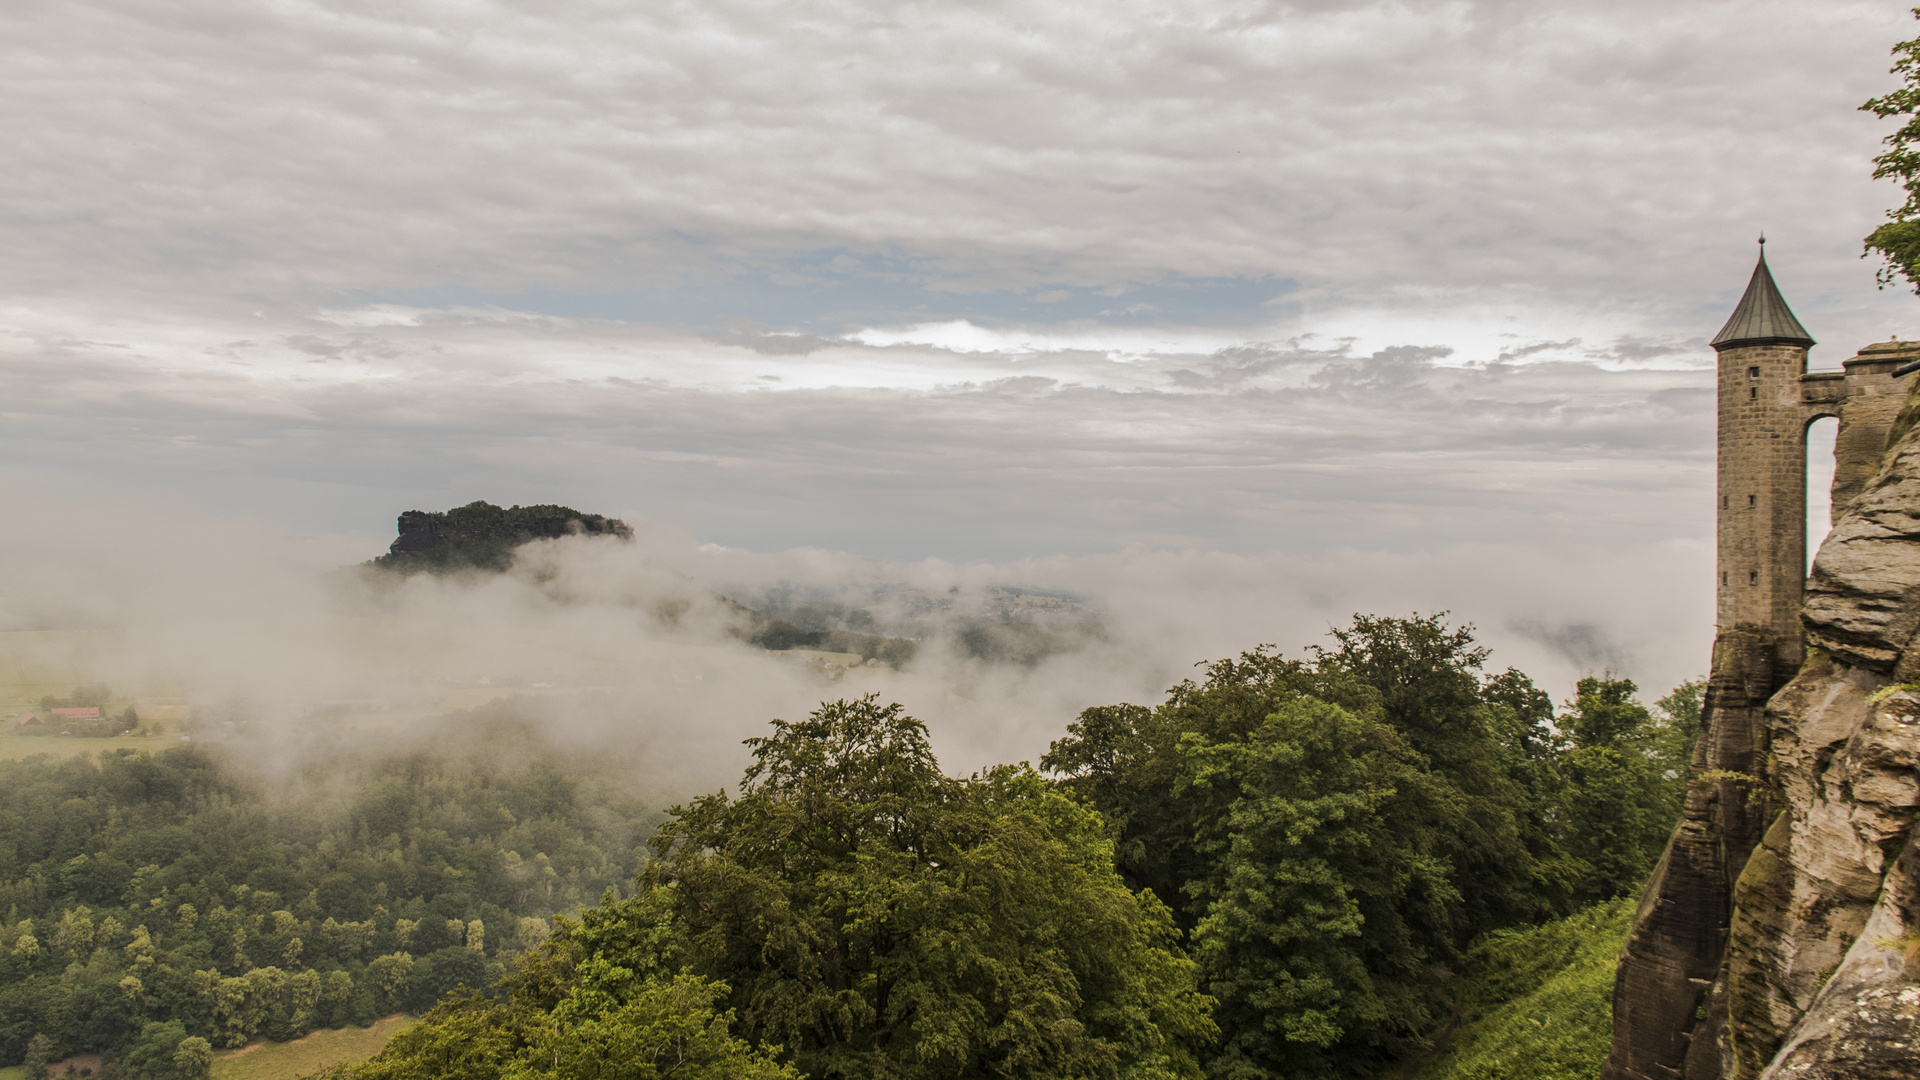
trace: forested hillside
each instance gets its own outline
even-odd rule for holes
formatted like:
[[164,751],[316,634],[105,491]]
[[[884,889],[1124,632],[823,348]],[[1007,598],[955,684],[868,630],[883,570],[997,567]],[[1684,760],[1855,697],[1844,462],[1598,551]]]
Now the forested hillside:
[[50,1054],[124,1049],[149,1022],[178,1022],[183,1032],[223,1047],[425,1007],[458,984],[482,988],[504,973],[505,961],[544,938],[549,914],[571,911],[634,879],[644,838],[658,817],[609,783],[542,754],[536,741],[506,717],[479,717],[468,728],[484,739],[469,752],[449,749],[317,760],[292,777],[272,783],[213,752],[190,748],[0,763],[0,1061],[19,1062],[37,1034]]
[[[351,1077],[368,1080],[434,1075],[453,1061],[467,1077],[661,1076],[672,1070],[696,1076],[930,1077],[951,1075],[1268,1078],[1591,1074],[1605,1053],[1607,971],[1625,925],[1624,901],[1656,858],[1674,815],[1698,714],[1699,684],[1682,687],[1651,711],[1626,679],[1587,678],[1557,719],[1549,698],[1518,671],[1488,672],[1469,631],[1433,618],[1361,619],[1303,658],[1263,649],[1214,664],[1153,708],[1121,704],[1086,710],[1044,761],[1055,780],[1016,766],[953,780],[937,768],[918,722],[873,698],[833,703],[758,740],[738,797],[714,794],[672,812],[635,898],[600,905],[526,958],[493,998],[449,1002]],[[1517,1032],[1552,1027],[1550,1061],[1515,1058]]]
[[1117,705],[1086,710],[1043,761],[1114,828],[1117,864],[1130,882],[1166,900],[1185,929],[1224,1035],[1208,1067],[1216,1077],[1365,1076],[1418,1053],[1453,1009],[1447,985],[1471,940],[1492,930],[1538,923],[1634,891],[1656,860],[1675,819],[1699,711],[1699,686],[1691,683],[1663,701],[1659,716],[1637,703],[1629,680],[1587,677],[1556,721],[1550,698],[1519,671],[1482,672],[1489,653],[1439,618],[1360,618],[1302,658],[1263,648],[1207,666],[1203,679],[1181,683],[1157,708]]
[[1152,707],[1121,703],[1084,710],[1041,762],[951,777],[934,757],[924,724],[874,697],[825,704],[802,721],[774,721],[738,786],[659,814],[547,757],[513,724],[474,725],[473,749],[314,765],[271,796],[241,770],[194,750],[0,766],[1,996],[6,1056],[104,1050],[136,1076],[188,1077],[166,1054],[197,1038],[223,1046],[406,1010],[433,1012],[353,1077],[694,1076],[1316,1078],[1473,1074],[1525,1024],[1557,1023],[1554,1076],[1577,1076],[1604,1051],[1604,974],[1631,895],[1654,861],[1675,815],[1699,711],[1699,684],[1684,685],[1650,710],[1624,678],[1587,677],[1561,710],[1520,671],[1489,672],[1469,629],[1421,617],[1356,619],[1325,646],[1291,658],[1267,646],[1211,665]]

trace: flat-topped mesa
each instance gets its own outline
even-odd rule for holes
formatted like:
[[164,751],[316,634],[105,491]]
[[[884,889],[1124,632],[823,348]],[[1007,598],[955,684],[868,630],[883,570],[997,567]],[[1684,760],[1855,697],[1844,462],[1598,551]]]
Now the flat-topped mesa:
[[442,573],[466,570],[504,571],[511,566],[515,549],[539,539],[556,539],[570,535],[607,536],[630,540],[634,531],[620,520],[553,505],[498,507],[481,500],[446,512],[404,511],[397,520],[398,535],[387,554],[370,561],[373,567],[404,573]]

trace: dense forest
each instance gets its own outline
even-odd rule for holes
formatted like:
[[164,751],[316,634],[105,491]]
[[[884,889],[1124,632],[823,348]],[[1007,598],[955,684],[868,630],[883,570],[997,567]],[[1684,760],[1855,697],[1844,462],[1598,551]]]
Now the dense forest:
[[38,1036],[40,1056],[128,1049],[149,1024],[228,1047],[262,1036],[284,1040],[323,1025],[362,1024],[397,1010],[423,1011],[455,986],[485,987],[505,973],[507,961],[545,938],[550,914],[574,911],[635,878],[645,836],[660,819],[612,784],[541,752],[530,732],[497,710],[454,719],[463,738],[392,755],[329,754],[294,775],[271,780],[220,751],[189,748],[0,763],[0,1061],[21,1062]]
[[[199,750],[0,765],[0,1018],[7,1061],[98,1048],[132,1076],[192,1077],[212,1047],[355,1022],[396,1010],[428,1013],[351,1077],[820,1076],[1371,1077],[1420,1065],[1458,1024],[1500,1024],[1499,1005],[1521,993],[1562,993],[1575,965],[1588,995],[1612,954],[1587,943],[1616,929],[1674,821],[1699,713],[1699,684],[1687,684],[1648,709],[1626,679],[1587,677],[1561,710],[1521,672],[1489,672],[1469,629],[1418,616],[1357,619],[1298,658],[1267,647],[1208,665],[1153,707],[1119,703],[1083,711],[1041,761],[952,778],[939,766],[920,721],[874,697],[835,702],[750,742],[752,761],[739,786],[657,814],[542,760],[417,753],[311,773],[272,797]],[[1567,1060],[1594,1052],[1590,1015]],[[1466,1068],[1458,1045],[1435,1068]]]

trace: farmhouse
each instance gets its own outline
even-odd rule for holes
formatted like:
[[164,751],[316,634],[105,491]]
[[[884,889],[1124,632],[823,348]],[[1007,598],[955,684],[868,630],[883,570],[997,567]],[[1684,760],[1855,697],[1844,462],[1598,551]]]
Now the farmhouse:
[[53,719],[60,722],[101,719],[101,712],[99,706],[89,707],[63,707],[53,708],[49,710]]
[[45,722],[36,714],[30,711],[21,713],[15,720],[17,728],[24,731],[45,727]]

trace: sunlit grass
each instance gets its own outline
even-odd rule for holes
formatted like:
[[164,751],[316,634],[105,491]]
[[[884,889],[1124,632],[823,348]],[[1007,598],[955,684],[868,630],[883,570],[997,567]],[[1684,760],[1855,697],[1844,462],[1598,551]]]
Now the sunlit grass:
[[1418,1080],[1588,1080],[1597,1075],[1611,1043],[1611,1001],[1618,956],[1631,925],[1635,902],[1625,897],[1540,927],[1491,935],[1475,944],[1455,992],[1466,1015],[1464,1025],[1449,1038],[1446,1052],[1417,1073]]
[[[299,1039],[284,1043],[262,1042],[234,1050],[216,1052],[212,1068],[212,1080],[295,1080],[335,1065],[353,1063],[371,1058],[396,1034],[414,1020],[410,1017],[397,1015],[383,1019],[365,1029],[352,1026],[335,1030],[319,1030]],[[20,1078],[0,1075],[0,1080],[16,1080]]]

